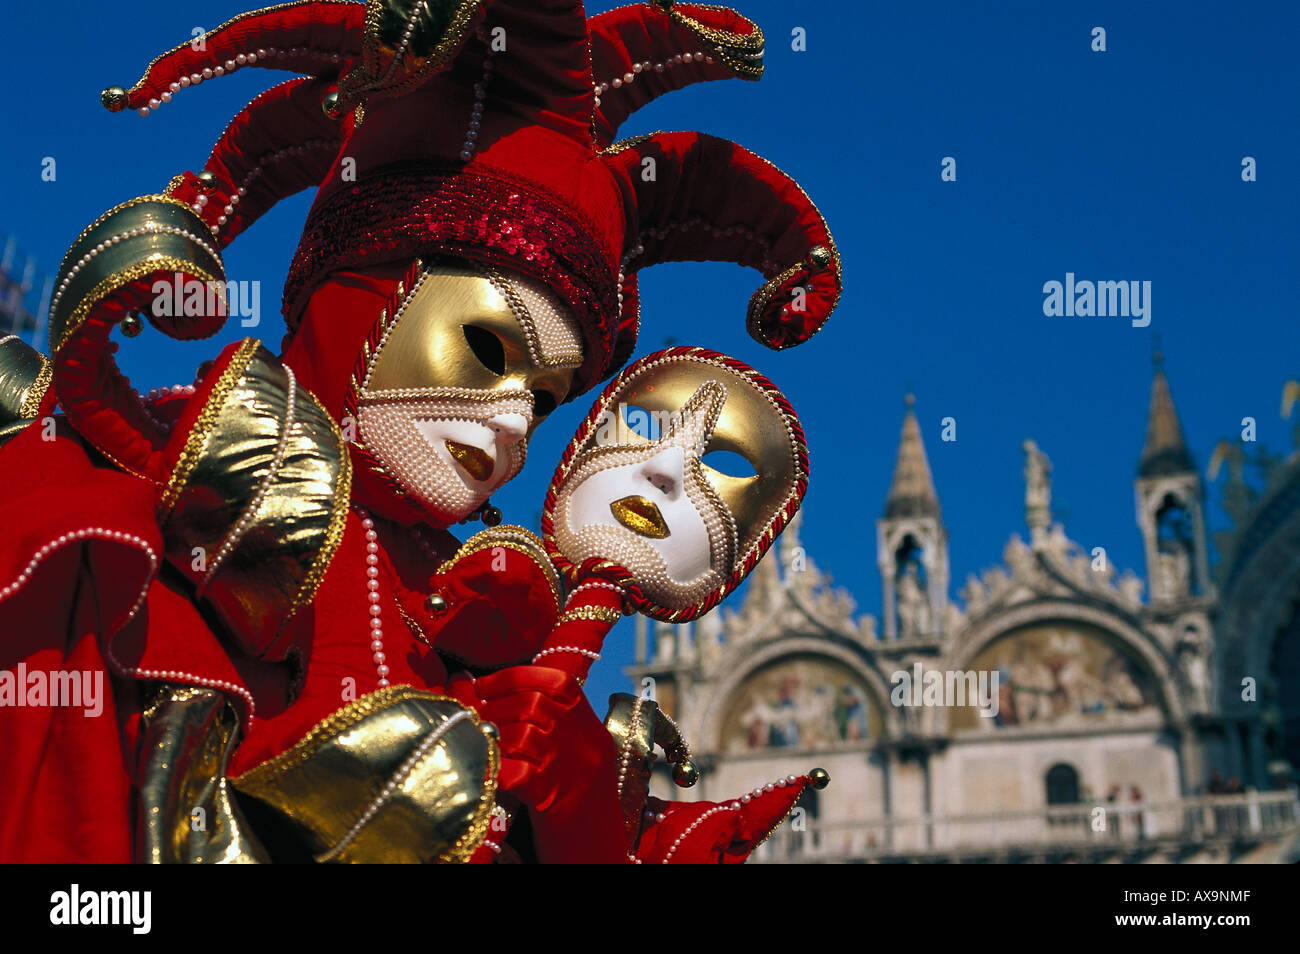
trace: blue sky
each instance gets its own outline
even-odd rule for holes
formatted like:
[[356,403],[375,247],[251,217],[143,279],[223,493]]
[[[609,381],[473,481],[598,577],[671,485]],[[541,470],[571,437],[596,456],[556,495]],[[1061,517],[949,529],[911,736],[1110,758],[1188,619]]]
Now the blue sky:
[[[814,460],[803,539],[815,561],[855,594],[861,611],[879,612],[874,531],[891,475],[905,392],[912,389],[949,530],[954,585],[998,560],[1007,535],[1023,528],[1020,442],[1032,436],[1054,461],[1054,507],[1072,537],[1088,548],[1104,546],[1117,565],[1143,570],[1131,487],[1144,429],[1154,335],[1159,335],[1183,424],[1201,468],[1218,438],[1238,435],[1243,416],[1257,418],[1260,439],[1276,450],[1289,449],[1291,425],[1278,417],[1281,387],[1300,372],[1296,355],[1300,138],[1297,123],[1299,5],[1292,3],[786,3],[752,0],[738,6],[768,34],[767,74],[760,83],[719,83],[682,90],[635,115],[621,132],[693,128],[740,141],[798,179],[826,215],[845,262],[846,293],[828,327],[801,349],[775,354],[747,339],[742,315],[759,275],[727,264],[671,265],[643,273],[642,353],[671,342],[713,347],[751,362],[781,385],[803,417]],[[0,165],[0,224],[52,273],[69,243],[92,218],[122,200],[161,188],[176,171],[198,168],[237,108],[282,76],[255,69],[187,91],[149,118],[107,114],[97,101],[104,85],[130,85],[154,55],[248,8],[225,0],[187,5],[138,0],[125,7],[77,2],[10,5],[0,46],[0,76],[12,102]],[[283,334],[275,302],[311,196],[306,193],[276,209],[226,252],[228,277],[263,281],[264,340],[274,348]],[[1144,329],[1118,318],[1045,318],[1042,285],[1069,272],[1081,279],[1151,281],[1153,321]],[[213,341],[180,345],[150,331],[123,346],[120,361],[139,388],[190,381],[196,364],[242,332],[236,326]],[[497,497],[509,521],[533,525],[553,464],[587,403],[562,408],[536,435],[524,474]],[[631,624],[619,626],[588,687],[599,710],[631,654]],[[957,441],[939,442],[940,418],[957,418]],[[955,157],[957,181],[940,181],[940,162]],[[1241,161],[1257,160],[1258,181],[1242,182]],[[55,182],[40,180],[45,156],[58,162]],[[1106,29],[1106,53],[1089,48],[1097,25]],[[795,27],[806,30],[807,51],[790,49]],[[1211,524],[1222,524],[1215,490],[1211,492]]]

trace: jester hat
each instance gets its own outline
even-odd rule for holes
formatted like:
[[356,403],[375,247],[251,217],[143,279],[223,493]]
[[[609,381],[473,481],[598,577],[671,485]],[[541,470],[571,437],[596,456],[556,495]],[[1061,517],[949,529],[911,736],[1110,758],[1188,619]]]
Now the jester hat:
[[216,248],[223,248],[278,201],[311,186],[318,189],[286,282],[283,309],[292,336],[310,294],[332,274],[441,254],[501,266],[542,280],[572,307],[585,337],[586,357],[570,397],[617,371],[633,351],[639,324],[638,269],[663,261],[729,260],[757,268],[766,280],[750,300],[746,324],[753,338],[776,350],[803,342],[821,327],[838,301],[841,264],[825,221],[799,186],[774,166],[735,143],[694,132],[656,133],[615,142],[618,129],[631,113],[659,96],[698,81],[762,76],[763,36],[755,24],[725,8],[660,0],[588,17],[576,0],[299,0],[239,16],[154,60],[134,87],[104,90],[105,107],[148,114],[188,88],[250,66],[303,73],[261,94],[232,120],[200,173],[176,176],[166,193],[192,206],[212,231]]

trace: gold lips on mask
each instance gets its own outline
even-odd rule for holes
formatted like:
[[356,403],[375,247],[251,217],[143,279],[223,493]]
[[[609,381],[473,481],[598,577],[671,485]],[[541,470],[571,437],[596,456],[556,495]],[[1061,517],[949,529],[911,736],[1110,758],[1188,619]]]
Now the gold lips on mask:
[[445,446],[452,457],[478,482],[485,482],[490,478],[495,469],[495,463],[488,454],[479,448],[450,440],[445,440]]
[[643,496],[637,495],[630,495],[610,503],[610,510],[617,521],[625,527],[642,536],[662,540],[670,535],[670,531],[657,505]]

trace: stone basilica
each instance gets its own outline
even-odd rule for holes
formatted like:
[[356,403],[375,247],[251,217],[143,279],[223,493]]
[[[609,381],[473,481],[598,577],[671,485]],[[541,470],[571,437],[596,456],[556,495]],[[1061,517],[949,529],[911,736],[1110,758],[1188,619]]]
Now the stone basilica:
[[[1244,445],[1221,443],[1210,468],[1229,467],[1223,502],[1235,526],[1215,542],[1219,560],[1210,564],[1203,481],[1184,438],[1167,379],[1158,364],[1135,486],[1137,521],[1144,543],[1147,578],[1117,573],[1101,551],[1084,552],[1050,516],[1050,462],[1031,440],[1024,443],[1028,540],[1012,535],[1000,565],[970,578],[951,601],[946,531],[920,428],[908,401],[892,484],[878,523],[877,554],[884,595],[881,616],[857,616],[851,595],[833,586],[800,545],[797,522],[780,538],[779,557],[758,564],[741,604],[678,627],[638,618],[637,661],[628,674],[677,719],[704,773],[696,788],[675,791],[665,775],[655,777],[656,794],[674,798],[718,798],[818,764],[830,771],[831,787],[807,794],[787,824],[757,852],[758,861],[1293,861],[1300,857],[1300,807],[1295,794],[1300,751],[1300,452],[1264,461],[1264,487],[1247,486]],[[904,673],[914,681],[984,675],[994,705],[971,694],[931,706],[895,689]],[[1284,416],[1300,394],[1293,381],[1284,394]]]

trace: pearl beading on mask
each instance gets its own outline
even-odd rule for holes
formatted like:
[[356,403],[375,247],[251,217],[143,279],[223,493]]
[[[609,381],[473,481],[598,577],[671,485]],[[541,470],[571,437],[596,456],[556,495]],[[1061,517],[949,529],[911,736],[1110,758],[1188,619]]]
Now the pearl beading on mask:
[[470,716],[469,710],[461,709],[425,735],[418,746],[402,763],[348,831],[332,849],[317,857],[318,861],[327,862],[336,858],[353,842],[406,781],[416,766],[453,726]]
[[692,62],[706,62],[710,64],[714,62],[713,57],[702,52],[675,54],[660,62],[655,62],[648,60],[633,64],[631,71],[594,86],[595,106],[600,107],[602,96],[611,89],[618,89],[633,82],[640,73],[651,70],[660,73],[674,66]]
[[137,111],[140,116],[148,116],[150,112],[169,102],[182,88],[200,85],[203,81],[230,74],[247,65],[254,65],[261,60],[283,57],[311,56],[333,64],[341,63],[343,58],[341,54],[313,50],[306,47],[296,47],[283,50],[270,47],[238,54],[224,63],[185,75],[170,83],[167,90],[158,97],[150,99],[147,105],[139,107]]
[[427,389],[435,393],[459,392],[455,399],[419,400],[402,391],[364,392],[357,414],[359,437],[402,490],[425,505],[439,521],[450,523],[464,518],[486,501],[494,489],[516,476],[526,458],[526,441],[522,439],[509,447],[507,464],[499,479],[479,491],[471,488],[452,465],[429,442],[416,426],[421,421],[469,421],[488,426],[487,422],[500,414],[519,414],[532,424],[532,394],[523,390],[475,391],[468,389]]
[[135,227],[114,235],[99,243],[85,254],[71,267],[51,299],[49,314],[54,315],[68,287],[77,274],[99,254],[127,239],[149,234],[173,234],[189,239],[207,252],[215,259],[220,261],[220,256],[214,247],[205,240],[182,228],[153,223],[148,225]]
[[285,418],[275,453],[266,474],[262,478],[257,489],[217,552],[196,592],[201,595],[230,554],[238,544],[256,517],[266,496],[282,465],[287,449],[290,436],[295,424],[294,415],[296,395],[296,378],[291,368],[282,364],[287,377]]
[[[732,567],[738,544],[734,518],[702,473],[700,461],[725,398],[725,388],[714,381],[712,389],[703,384],[681,410],[680,419],[674,421],[668,433],[655,443],[632,447],[625,445],[585,446],[557,491],[555,545],[574,566],[595,555],[609,559],[629,569],[646,596],[659,605],[674,611],[695,605],[723,584]],[[711,550],[710,568],[692,581],[678,582],[670,576],[665,560],[648,541],[623,528],[601,523],[575,529],[570,508],[574,491],[587,479],[601,471],[640,462],[658,453],[664,446],[679,446],[685,451],[684,488],[693,507],[704,523]],[[617,395],[609,402],[616,405]]]
[[554,293],[542,283],[527,276],[507,274],[494,266],[488,265],[483,267],[485,275],[505,300],[523,329],[530,357],[537,367],[580,367],[583,361],[581,332],[571,314]]
[[367,511],[358,505],[354,505],[365,532],[366,546],[366,583],[370,636],[369,647],[378,678],[378,687],[383,688],[388,686],[390,669],[387,665],[384,650],[381,599],[379,592],[379,553],[378,537],[373,519]]
[[[390,316],[385,309],[380,316],[380,320],[383,324],[383,330],[366,365],[364,377],[360,382],[355,382],[358,398],[366,396],[369,384],[379,357],[387,343],[389,337],[408,307],[428,278],[429,272],[420,270],[419,276],[406,292],[397,308]],[[458,389],[470,394],[478,393],[465,389]]]

